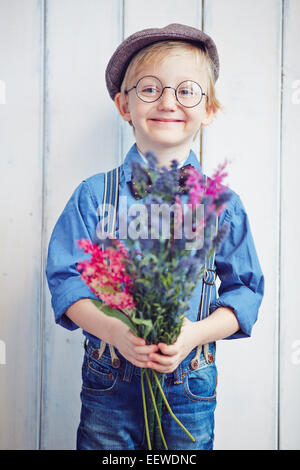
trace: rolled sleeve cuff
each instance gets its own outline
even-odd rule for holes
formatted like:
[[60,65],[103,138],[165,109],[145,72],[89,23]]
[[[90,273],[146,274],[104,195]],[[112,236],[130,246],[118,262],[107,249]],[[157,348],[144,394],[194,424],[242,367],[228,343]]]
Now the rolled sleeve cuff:
[[223,339],[231,339],[246,338],[251,336],[253,326],[257,319],[257,314],[258,310],[257,299],[251,299],[252,295],[249,291],[247,287],[240,287],[237,292],[224,293],[210,304],[210,313],[220,307],[226,307],[232,309],[240,325],[240,329],[232,335],[231,335]]
[[84,298],[88,298],[96,300],[100,299],[94,295],[86,284],[82,280],[79,276],[74,276],[67,279],[60,283],[53,293],[51,303],[54,312],[55,318],[55,322],[60,325],[70,330],[74,330],[79,328],[65,313],[70,306],[75,302],[79,300]]

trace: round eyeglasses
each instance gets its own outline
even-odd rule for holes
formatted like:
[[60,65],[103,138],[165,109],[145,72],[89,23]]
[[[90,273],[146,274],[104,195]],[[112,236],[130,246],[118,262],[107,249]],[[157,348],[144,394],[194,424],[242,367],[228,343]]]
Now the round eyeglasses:
[[174,89],[177,101],[184,107],[191,108],[199,105],[202,99],[202,96],[207,96],[202,90],[201,86],[197,82],[190,80],[186,80],[182,82],[175,88],[168,86],[163,87],[162,83],[157,77],[151,76],[145,76],[138,80],[137,84],[128,90],[125,90],[125,95],[135,88],[136,94],[140,100],[150,103],[159,100],[166,88]]

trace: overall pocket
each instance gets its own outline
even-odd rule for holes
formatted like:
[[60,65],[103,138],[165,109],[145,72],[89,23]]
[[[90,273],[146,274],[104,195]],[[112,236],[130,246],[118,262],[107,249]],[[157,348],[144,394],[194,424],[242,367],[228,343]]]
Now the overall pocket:
[[120,376],[119,369],[114,368],[111,363],[111,357],[104,354],[98,360],[97,349],[92,349],[85,352],[84,360],[82,368],[82,392],[86,394],[95,395],[105,395],[114,393],[118,387],[120,382]]
[[217,370],[215,364],[212,364],[205,367],[195,370],[191,370],[186,373],[183,378],[183,386],[185,395],[192,401],[211,401],[216,400],[217,376]]

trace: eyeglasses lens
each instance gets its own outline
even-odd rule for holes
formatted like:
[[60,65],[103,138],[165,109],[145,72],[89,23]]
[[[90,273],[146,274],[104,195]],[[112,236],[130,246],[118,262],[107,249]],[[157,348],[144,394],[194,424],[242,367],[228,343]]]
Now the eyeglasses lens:
[[180,84],[177,89],[177,98],[180,103],[185,106],[190,107],[194,106],[200,102],[202,97],[202,91],[200,85],[199,86],[196,82],[190,81],[185,81]]
[[162,91],[162,85],[160,81],[154,77],[148,76],[150,77],[145,77],[140,80],[139,81],[137,85],[137,90],[136,90],[138,95],[143,101],[150,102],[156,101],[160,96]]

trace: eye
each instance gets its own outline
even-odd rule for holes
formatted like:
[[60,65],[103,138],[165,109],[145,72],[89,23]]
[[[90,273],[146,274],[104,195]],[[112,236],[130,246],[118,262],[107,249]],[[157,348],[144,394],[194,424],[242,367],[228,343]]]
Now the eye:
[[193,95],[194,93],[194,91],[190,89],[184,89],[180,91],[182,93],[180,94],[187,95]]
[[180,96],[185,97],[193,96],[195,95],[195,91],[193,87],[181,87],[178,91],[178,92]]
[[156,88],[158,87],[152,86],[146,86],[148,87],[143,87],[141,91],[142,93],[151,94],[155,94],[159,92],[160,91]]

